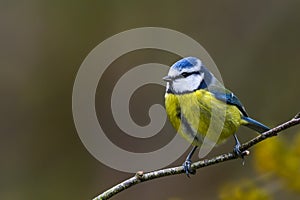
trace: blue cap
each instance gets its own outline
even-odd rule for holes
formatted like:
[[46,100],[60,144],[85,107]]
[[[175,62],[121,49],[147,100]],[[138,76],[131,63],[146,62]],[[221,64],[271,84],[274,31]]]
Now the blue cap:
[[197,65],[197,62],[199,59],[195,57],[187,57],[185,58],[184,58],[178,61],[172,65],[172,67],[180,71],[183,69],[195,67],[193,66]]

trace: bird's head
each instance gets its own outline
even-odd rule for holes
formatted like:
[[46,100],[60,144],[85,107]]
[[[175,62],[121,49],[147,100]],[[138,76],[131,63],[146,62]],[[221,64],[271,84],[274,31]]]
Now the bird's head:
[[162,79],[167,82],[167,92],[177,94],[190,93],[198,89],[205,88],[206,88],[208,83],[210,83],[213,77],[213,76],[204,65],[203,65],[201,60],[197,58],[193,57],[187,57],[178,61],[172,65],[168,73],[169,74]]

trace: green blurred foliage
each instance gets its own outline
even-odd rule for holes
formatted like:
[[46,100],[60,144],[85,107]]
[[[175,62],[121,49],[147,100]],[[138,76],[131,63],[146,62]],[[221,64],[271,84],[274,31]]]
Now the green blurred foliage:
[[255,166],[259,173],[272,173],[272,175],[277,177],[284,184],[287,189],[291,190],[300,194],[300,135],[300,131],[296,134],[295,134],[292,141],[288,141],[282,137],[276,137],[260,144],[256,146],[254,153],[254,160]]
[[237,199],[235,200],[244,199],[254,200],[267,199],[276,199],[275,193],[279,191],[291,195],[289,198],[293,199],[298,197],[300,193],[300,131],[293,134],[293,138],[290,142],[282,136],[277,136],[266,140],[254,146],[253,163],[257,171],[255,178],[250,178],[246,180],[241,180],[234,183],[227,183],[222,186],[220,190],[220,199],[224,200],[231,199]]
[[220,199],[223,200],[270,200],[271,198],[269,194],[264,190],[256,186],[253,182],[247,181],[242,181],[240,182],[226,184],[221,188],[220,195]]

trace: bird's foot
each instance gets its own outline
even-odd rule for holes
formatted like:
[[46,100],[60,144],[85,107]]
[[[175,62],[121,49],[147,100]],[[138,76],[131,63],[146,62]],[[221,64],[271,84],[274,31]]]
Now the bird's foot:
[[238,157],[242,158],[242,162],[243,166],[245,163],[244,155],[245,157],[245,155],[249,155],[250,152],[248,150],[242,151],[240,149],[241,146],[240,143],[237,143],[234,147],[233,152],[234,150],[234,152]]
[[190,174],[195,175],[196,174],[196,170],[191,168],[191,163],[192,163],[190,159],[186,159],[186,160],[183,164],[184,169],[185,173],[187,176],[188,177],[190,178]]
[[237,156],[242,158],[243,160],[244,158],[244,154],[240,149],[241,146],[239,142],[234,146],[233,152],[234,150],[234,152]]
[[236,155],[241,158],[243,159],[243,166],[244,164],[244,155],[248,155],[250,153],[247,151],[241,151],[240,149],[241,145],[235,133],[234,136],[233,134],[236,143],[233,150],[235,154]]

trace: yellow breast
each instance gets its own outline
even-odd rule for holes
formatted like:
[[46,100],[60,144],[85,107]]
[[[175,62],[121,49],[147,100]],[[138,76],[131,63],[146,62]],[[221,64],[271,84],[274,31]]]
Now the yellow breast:
[[173,94],[165,94],[165,105],[167,114],[171,123],[180,135],[194,145],[200,146],[203,142],[205,136],[207,141],[220,143],[235,133],[242,122],[241,118],[241,114],[238,108],[232,105],[229,105],[217,99],[207,90],[198,90],[191,93],[177,95]]

